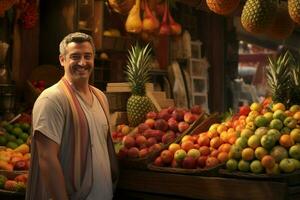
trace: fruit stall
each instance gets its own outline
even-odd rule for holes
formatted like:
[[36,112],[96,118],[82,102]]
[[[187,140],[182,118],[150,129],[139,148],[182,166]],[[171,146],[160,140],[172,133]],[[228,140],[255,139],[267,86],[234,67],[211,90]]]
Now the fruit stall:
[[[64,75],[57,58],[59,41],[68,33],[78,31],[90,34],[95,42],[95,54],[94,71],[91,75],[91,84],[104,91],[109,101],[111,133],[120,170],[120,176],[116,192],[116,199],[283,199],[300,199],[300,56],[298,52],[300,42],[300,32],[297,26],[300,22],[300,0],[273,1],[269,0],[140,0],[61,0],[55,3],[45,0],[0,0],[0,199],[24,199],[30,162],[32,107],[36,99],[44,90],[57,82]],[[252,74],[244,77],[238,73],[250,67]],[[258,81],[264,92],[258,91]]]

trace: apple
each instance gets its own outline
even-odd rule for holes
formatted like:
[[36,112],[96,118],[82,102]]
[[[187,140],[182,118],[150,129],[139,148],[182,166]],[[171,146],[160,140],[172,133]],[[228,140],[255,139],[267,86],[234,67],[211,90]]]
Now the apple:
[[112,130],[111,135],[113,139],[117,139],[118,133],[117,131],[113,131]]
[[273,119],[278,119],[282,121],[284,121],[284,120],[286,117],[286,113],[282,110],[276,110],[273,114]]
[[197,158],[201,155],[199,150],[197,149],[190,149],[187,154],[187,156],[190,156],[194,158],[195,159],[199,159]]
[[151,111],[146,114],[146,119],[156,119],[157,117],[157,113],[153,111]]
[[215,167],[215,166],[219,164],[219,160],[215,157],[213,157],[209,156],[206,160],[206,167],[209,168]]
[[187,140],[181,143],[181,148],[187,152],[194,147],[194,143],[191,141],[189,140]]
[[209,156],[199,156],[197,160],[197,163],[198,167],[203,168],[206,166],[206,161],[208,157]]
[[130,131],[130,127],[128,125],[124,125],[121,130],[121,132],[125,135],[127,135]]
[[287,127],[283,127],[280,131],[281,134],[290,134],[291,130],[291,129]]
[[250,167],[251,172],[255,173],[256,174],[262,173],[263,171],[263,167],[260,161],[259,160],[255,160],[251,162]]
[[162,119],[157,119],[155,122],[154,126],[156,130],[159,130],[164,131],[168,130],[168,124],[166,120]]
[[249,106],[245,105],[244,106],[240,106],[239,109],[239,115],[241,116],[244,115],[242,116],[247,116],[249,113],[251,111]]
[[178,123],[178,129],[180,133],[181,131],[181,133],[188,129],[189,128],[189,124],[186,122],[182,121]]
[[246,148],[248,145],[247,144],[248,138],[244,137],[240,137],[236,139],[238,140],[234,141],[236,142],[234,143],[242,148]]
[[250,169],[250,163],[248,161],[240,160],[238,163],[238,169],[243,172],[248,172]]
[[178,123],[172,116],[170,119],[169,117],[168,123],[169,129],[174,131],[177,132],[178,130]]
[[276,129],[270,129],[269,131],[268,129],[267,135],[273,136],[274,137],[276,141],[278,141],[281,135],[281,133]]
[[173,131],[169,130],[170,131],[166,131],[168,132],[162,136],[162,140],[161,138],[163,144],[168,144],[174,141],[175,139],[175,133]]
[[273,113],[271,112],[267,112],[262,115],[268,120],[269,123],[273,118]]
[[128,147],[128,149],[135,146],[135,140],[132,136],[128,135],[126,135],[126,137],[125,135],[122,141],[122,142],[127,149]]
[[167,108],[165,109],[167,110],[169,114],[173,114],[172,113],[175,109],[175,107],[174,106],[170,106]]
[[280,174],[280,170],[278,162],[277,164],[276,162],[273,168],[266,168],[266,172],[267,174],[278,175]]
[[139,156],[139,149],[136,147],[131,147],[130,149],[129,147],[128,153],[128,157],[131,158],[138,158]]
[[296,129],[293,129],[290,133],[291,138],[295,141],[293,142],[300,143],[300,129],[298,128],[294,128]]
[[265,127],[260,127],[258,128],[254,131],[255,136],[256,135],[259,136],[260,139],[263,135],[266,135],[269,129]]
[[294,163],[295,165],[295,169],[297,169],[295,170],[300,169],[300,161],[299,160],[294,158],[290,158]]
[[202,156],[208,156],[210,153],[210,148],[207,146],[201,146],[199,149],[201,157]]
[[148,147],[149,147],[157,143],[157,139],[154,137],[149,137],[147,140]]
[[262,137],[260,141],[263,148],[264,146],[264,148],[269,150],[275,146],[276,140],[274,136],[270,135],[266,135],[262,136]]
[[158,119],[163,119],[167,121],[171,116],[171,115],[168,111],[167,109],[163,109],[158,113],[157,118]]
[[189,156],[187,156],[183,159],[182,163],[182,167],[186,169],[194,169],[196,168],[198,163],[197,164],[197,160],[193,157]]
[[254,134],[253,130],[252,130],[245,128],[241,130],[240,136],[243,137],[244,137],[248,138]]
[[163,150],[160,155],[160,156],[162,159],[163,163],[168,164],[170,164],[172,162],[173,158],[173,153],[169,150]]
[[291,158],[294,158],[299,160],[300,158],[300,145],[298,142],[298,144],[291,146],[289,150],[289,154]]
[[141,135],[140,134],[137,138],[136,136],[136,144],[141,148],[143,148],[147,146],[147,140],[145,136]]
[[27,165],[25,160],[20,160],[16,162],[15,162],[14,166],[14,170],[26,170],[27,169]]
[[174,158],[171,163],[171,167],[174,168],[181,168],[181,163],[177,162]]
[[230,150],[229,153],[229,158],[238,159],[242,158],[241,157],[242,152],[242,148],[240,146],[233,144],[235,145],[232,145]]
[[226,169],[227,169],[232,172],[233,171],[237,170],[238,166],[238,164],[237,160],[233,159],[229,159],[226,163]]
[[120,149],[118,153],[118,157],[121,159],[123,159],[127,157],[128,155],[128,148],[124,147],[120,148]]
[[143,123],[142,123],[138,125],[138,133],[142,133],[146,130],[150,128],[148,125],[149,124]]
[[140,150],[139,153],[139,157],[142,157],[140,158],[145,157],[147,156],[149,152],[148,148],[144,148]]
[[261,147],[257,147],[254,152],[255,156],[258,160],[260,160],[266,155],[268,155],[268,152],[265,148]]
[[253,148],[254,149],[258,147],[259,145],[260,147],[260,137],[257,135],[251,135],[253,136],[249,136],[251,137],[249,138],[247,143],[249,147]]
[[279,166],[280,170],[286,173],[290,173],[294,171],[295,171],[296,167],[294,162],[293,160],[288,158],[285,158],[281,160],[279,164]]
[[261,112],[259,111],[262,109],[262,105],[261,104],[257,102],[253,102],[250,106],[250,110],[253,111]]
[[180,145],[176,143],[171,143],[173,144],[170,144],[168,148],[171,152],[175,153],[177,150],[181,149]]
[[175,109],[172,113],[172,117],[178,121],[179,122],[184,120],[184,110],[182,109],[177,109],[179,108]]
[[260,115],[256,117],[254,121],[254,122],[257,127],[263,127],[267,126],[269,122],[267,118],[261,115]]
[[283,123],[284,123],[285,126],[291,129],[292,129],[296,128],[297,124],[297,120],[290,116],[289,116],[285,118]]
[[274,112],[278,110],[285,111],[286,109],[284,104],[280,102],[276,103],[275,102],[272,106],[272,111],[274,111]]
[[190,110],[191,112],[191,113],[199,115],[203,112],[203,110],[201,106],[202,105],[193,105]]
[[162,167],[164,166],[164,164],[161,157],[159,155],[154,161],[154,163],[153,163],[155,166]]
[[184,121],[190,124],[191,124],[196,120],[196,116],[190,112],[188,112],[184,114]]
[[187,154],[185,153],[187,152],[182,149],[177,150],[174,154],[174,158],[177,162],[181,162],[186,156]]
[[155,120],[151,118],[147,118],[149,119],[146,119],[144,123],[148,125],[149,128],[153,128],[155,123]]
[[275,165],[275,159],[270,155],[265,155],[261,160],[261,164],[264,168],[269,169],[273,168]]
[[276,162],[277,163],[278,163],[285,158],[288,158],[288,151],[283,147],[278,145],[278,146],[273,147],[273,148],[270,153],[271,156],[274,157],[274,158]]

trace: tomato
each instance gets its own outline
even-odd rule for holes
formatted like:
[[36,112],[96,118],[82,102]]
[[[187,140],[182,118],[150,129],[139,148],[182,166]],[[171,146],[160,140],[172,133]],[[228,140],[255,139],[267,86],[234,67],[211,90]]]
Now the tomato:
[[242,105],[239,109],[239,115],[242,115],[247,116],[249,113],[251,111],[249,106],[245,105],[243,107]]

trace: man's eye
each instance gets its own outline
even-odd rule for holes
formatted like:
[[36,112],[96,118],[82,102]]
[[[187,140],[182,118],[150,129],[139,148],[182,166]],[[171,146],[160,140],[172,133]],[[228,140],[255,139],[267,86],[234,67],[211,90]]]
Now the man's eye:
[[92,57],[92,55],[86,55],[84,56],[86,60],[90,60]]
[[71,55],[70,58],[74,60],[80,60],[81,56],[79,55]]

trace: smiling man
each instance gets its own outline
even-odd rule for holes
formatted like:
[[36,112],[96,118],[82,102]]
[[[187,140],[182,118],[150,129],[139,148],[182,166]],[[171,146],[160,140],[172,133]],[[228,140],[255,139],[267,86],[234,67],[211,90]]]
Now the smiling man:
[[110,133],[109,128],[109,112],[107,99],[101,91],[89,84],[89,79],[94,67],[95,48],[91,37],[86,34],[77,32],[67,35],[61,42],[59,47],[60,51],[59,59],[61,64],[64,68],[64,75],[60,81],[46,90],[39,96],[34,105],[32,116],[33,120],[32,125],[32,155],[30,172],[26,197],[27,200],[46,200],[50,199],[61,200],[73,199],[104,200],[113,198],[113,193],[118,177],[118,168]]

